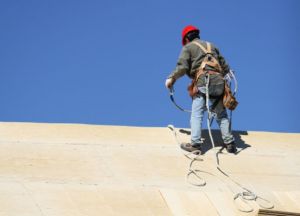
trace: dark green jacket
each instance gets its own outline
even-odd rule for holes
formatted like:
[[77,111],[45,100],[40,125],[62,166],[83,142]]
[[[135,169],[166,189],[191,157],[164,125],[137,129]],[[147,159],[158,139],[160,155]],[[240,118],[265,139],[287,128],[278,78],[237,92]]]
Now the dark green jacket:
[[[183,47],[179,56],[175,70],[167,77],[170,78],[175,78],[175,81],[176,80],[186,74],[187,75],[191,78],[195,78],[194,77],[200,66],[205,56],[205,54],[203,50],[198,46],[197,45],[192,43],[189,43]],[[220,53],[218,49],[211,43],[211,49],[213,54],[219,62],[223,70],[224,75],[228,73],[230,69],[228,65],[223,57]],[[195,41],[199,42],[206,48],[207,48],[206,43],[205,41],[198,39],[196,39],[192,40]]]

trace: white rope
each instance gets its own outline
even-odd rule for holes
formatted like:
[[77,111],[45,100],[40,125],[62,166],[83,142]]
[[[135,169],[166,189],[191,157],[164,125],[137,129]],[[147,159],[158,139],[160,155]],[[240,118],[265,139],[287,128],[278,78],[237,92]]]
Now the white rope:
[[[253,212],[254,208],[247,202],[250,201],[255,201],[261,208],[266,209],[271,209],[275,207],[270,201],[259,196],[250,190],[246,188],[236,181],[225,172],[220,166],[218,156],[219,153],[215,147],[215,145],[210,126],[212,122],[213,118],[213,114],[210,109],[209,104],[209,74],[207,74],[206,81],[206,106],[208,113],[207,124],[209,135],[213,148],[215,151],[215,161],[217,170],[225,176],[232,182],[242,190],[242,191],[233,195],[233,201],[239,211],[248,213],[249,212]],[[234,192],[224,180],[218,176],[203,170],[195,169],[192,168],[194,161],[203,161],[203,158],[201,158],[201,150],[194,150],[196,151],[186,153],[186,151],[182,150],[180,146],[180,142],[177,136],[174,125],[168,125],[168,128],[173,131],[174,136],[177,143],[179,147],[182,151],[185,157],[191,160],[188,168],[188,172],[186,176],[186,181],[190,184],[196,186],[206,186],[206,181],[199,175],[202,173],[206,173],[214,176],[221,180],[230,190],[234,193]],[[242,208],[238,206],[237,201],[239,199],[247,205],[248,209]],[[237,89],[237,82],[232,70],[230,74],[228,78],[233,78],[235,81],[235,88],[234,93]],[[193,182],[190,180],[190,176],[195,176],[198,182],[198,183]],[[264,201],[267,205],[263,205],[260,201]]]
[[[186,176],[186,181],[190,184],[194,185],[195,186],[204,186],[206,185],[206,181],[198,174],[203,171],[200,170],[197,170],[192,168],[193,163],[196,161],[203,161],[203,159],[201,157],[201,151],[199,150],[197,150],[190,152],[185,151],[180,147],[181,143],[178,138],[175,128],[173,125],[168,125],[168,128],[172,131],[177,144],[179,148],[184,156],[191,160],[191,161],[188,168],[188,172]],[[196,178],[198,182],[199,183],[195,183],[190,180],[190,178],[193,174]]]
[[[178,138],[177,133],[173,125],[168,125],[168,128],[172,131],[176,141],[180,149],[184,156],[191,160],[190,165],[189,163],[188,171],[186,175],[186,181],[190,184],[194,186],[205,186],[206,182],[204,178],[199,174],[205,173],[216,177],[234,193],[233,201],[239,211],[247,213],[249,212],[253,212],[254,208],[247,201],[255,201],[261,208],[266,209],[271,209],[275,207],[271,202],[264,198],[257,195],[250,190],[244,187],[227,174],[220,166],[218,157],[219,151],[214,147],[216,154],[216,169],[220,172],[225,176],[232,182],[237,186],[243,190],[242,192],[236,193],[230,187],[221,177],[217,175],[203,170],[197,169],[192,168],[194,162],[199,161],[204,161],[201,155],[200,150],[196,150],[192,152],[187,152],[181,149],[180,144],[181,144]],[[249,208],[241,208],[237,203],[238,200],[240,200]],[[193,175],[196,180],[192,182],[191,178]],[[261,201],[265,202],[267,205],[262,204]]]
[[[231,178],[223,169],[221,169],[218,158],[218,153],[216,150],[214,140],[211,131],[211,121],[210,121],[213,116],[209,106],[209,77],[209,73],[207,73],[206,78],[206,107],[208,112],[207,125],[211,142],[213,147],[214,150],[215,148],[215,152],[216,158],[215,156],[216,162],[216,166],[219,171],[230,180],[243,190],[242,192],[235,194],[233,199],[235,204],[237,199],[241,197],[242,201],[250,206],[250,210],[240,209],[242,208],[237,207],[240,211],[245,212],[251,212],[255,210],[245,201],[258,201],[256,200],[261,199],[271,204],[268,206],[264,206],[258,203],[260,207],[267,209],[270,209],[274,207],[274,206],[271,202],[256,195],[255,193],[244,187],[239,183]],[[236,80],[234,75],[232,71],[230,71],[231,76]],[[237,87],[237,81],[235,85],[236,89]]]
[[233,95],[235,95],[235,92],[236,94],[238,88],[238,84],[237,80],[235,76],[235,72],[232,70],[231,70],[224,76],[224,80],[229,84],[230,84],[232,79],[234,82],[234,88]]

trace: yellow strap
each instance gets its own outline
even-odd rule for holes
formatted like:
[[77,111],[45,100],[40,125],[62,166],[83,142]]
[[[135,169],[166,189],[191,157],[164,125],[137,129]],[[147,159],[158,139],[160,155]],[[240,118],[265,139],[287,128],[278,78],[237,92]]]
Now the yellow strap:
[[207,42],[207,53],[211,53],[211,44]]
[[[216,69],[220,71],[222,71],[222,69],[219,63],[214,57],[212,62],[205,62],[203,61],[200,66],[201,71],[202,70],[204,69],[206,64],[207,64]],[[191,42],[195,44],[201,49],[201,50],[205,52],[205,54],[210,53],[211,53],[211,44],[207,42],[206,41],[207,47],[206,49],[202,44],[201,44],[195,41]]]
[[[206,47],[202,46],[203,45],[195,41],[191,42],[193,43],[200,47],[200,50],[201,48],[203,52],[204,51],[206,53],[208,53],[208,50],[204,48]],[[209,44],[208,42],[207,44]]]

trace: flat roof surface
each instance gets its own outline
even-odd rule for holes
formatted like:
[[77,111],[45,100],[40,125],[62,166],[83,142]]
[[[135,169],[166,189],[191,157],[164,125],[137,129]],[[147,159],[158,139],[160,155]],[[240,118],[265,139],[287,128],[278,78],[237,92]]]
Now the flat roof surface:
[[[194,161],[193,168],[207,172],[199,174],[206,180],[206,185],[202,187],[193,186],[187,182],[185,178],[189,168],[190,160],[184,156],[176,143],[171,131],[167,128],[110,126],[74,124],[12,123],[0,123],[0,216],[76,216],[121,215],[256,215],[260,206],[268,204],[262,200],[246,202],[255,210],[250,213],[244,213],[238,210],[237,206],[245,209],[250,207],[239,200],[233,202],[233,196],[243,190],[216,169],[216,163],[215,152],[221,148],[212,149],[206,130],[204,132],[205,140],[203,161]],[[234,131],[239,152],[235,155],[224,152],[219,154],[219,161],[222,168],[232,179],[261,197],[274,204],[274,210],[294,212],[300,212],[300,133],[283,133]],[[188,130],[178,131],[179,141],[189,141]],[[220,135],[217,131],[213,131],[216,142],[220,146]]]

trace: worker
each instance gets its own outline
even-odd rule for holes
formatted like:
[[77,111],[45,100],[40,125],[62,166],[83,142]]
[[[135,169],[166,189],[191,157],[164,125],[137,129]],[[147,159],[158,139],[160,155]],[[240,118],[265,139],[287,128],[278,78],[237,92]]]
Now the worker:
[[[169,89],[171,89],[175,82],[182,76],[186,75],[193,80],[197,91],[192,96],[192,106],[190,122],[191,128],[191,141],[188,143],[182,143],[181,148],[189,152],[197,151],[197,152],[201,151],[201,147],[203,143],[201,138],[203,117],[206,109],[206,91],[209,90],[209,100],[213,107],[212,110],[216,115],[216,120],[221,131],[224,146],[229,153],[236,153],[236,148],[235,141],[230,128],[230,122],[225,108],[221,99],[224,92],[224,77],[230,70],[229,66],[217,48],[211,43],[200,39],[200,31],[196,26],[188,25],[182,30],[182,43],[183,47],[179,56],[175,70],[169,75],[165,82],[165,86]],[[214,81],[221,77],[219,83],[218,88],[212,89],[206,89],[205,83],[207,82],[208,74],[210,75],[211,88]],[[207,59],[211,59],[215,59],[215,64],[209,64]],[[218,94],[216,96],[211,93],[217,90]],[[211,57],[207,58],[207,54],[211,54]]]

